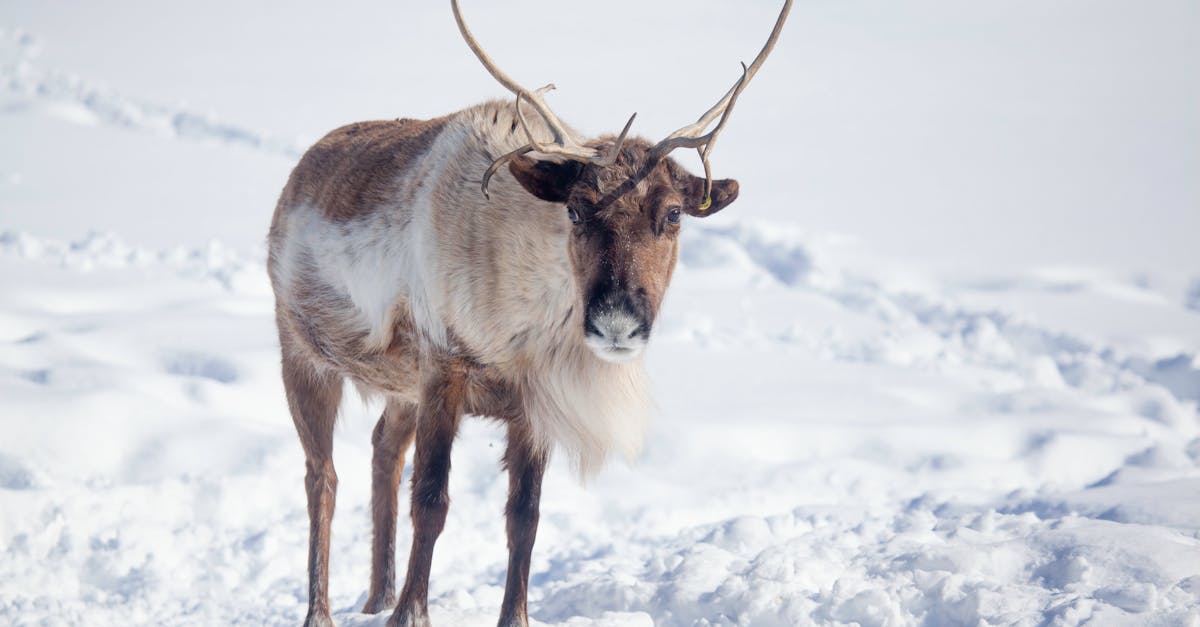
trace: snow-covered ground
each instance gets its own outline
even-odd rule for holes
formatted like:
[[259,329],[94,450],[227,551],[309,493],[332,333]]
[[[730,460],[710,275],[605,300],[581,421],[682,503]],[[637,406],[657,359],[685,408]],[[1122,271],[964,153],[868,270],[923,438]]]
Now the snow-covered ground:
[[[684,254],[648,355],[659,409],[642,459],[613,466],[584,487],[560,464],[548,474],[532,571],[531,617],[545,625],[1078,624],[1200,625],[1200,176],[1200,19],[1194,2],[914,3],[799,2],[784,41],[746,96],[713,158],[718,175],[740,178],[746,194],[720,217],[685,224]],[[134,2],[115,4],[14,2],[0,8],[0,624],[299,624],[305,608],[303,460],[284,404],[261,240],[278,190],[303,146],[329,128],[356,119],[444,113],[498,93],[460,44],[443,3],[357,3],[334,14],[322,3]],[[659,42],[542,56],[505,32],[551,32],[559,2],[524,0],[508,15],[495,3],[463,2],[490,49],[528,83],[557,81],[556,108],[587,130],[609,130],[636,107],[642,134],[657,136],[697,115],[728,83],[725,67],[756,51],[776,3],[690,2],[681,40],[662,43],[664,63],[702,62],[670,89],[651,89],[663,76],[629,69]],[[504,578],[502,432],[482,421],[469,421],[456,444],[449,520],[434,557],[431,612],[437,625],[494,625]],[[330,589],[339,625],[382,625],[385,618],[359,615],[369,572],[369,433],[381,407],[348,401],[334,446],[340,481]],[[602,33],[619,25],[646,42],[673,19],[668,4],[623,1],[576,9]],[[706,46],[684,45],[715,21],[729,33]],[[642,19],[623,23],[607,14],[636,6]]]

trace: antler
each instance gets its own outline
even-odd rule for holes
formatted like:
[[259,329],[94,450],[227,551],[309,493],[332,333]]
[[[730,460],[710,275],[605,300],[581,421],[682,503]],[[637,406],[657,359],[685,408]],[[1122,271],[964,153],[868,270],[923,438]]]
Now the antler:
[[[566,127],[545,102],[542,95],[556,87],[552,83],[533,91],[524,88],[497,66],[477,42],[464,21],[457,0],[451,0],[453,13],[459,29],[467,44],[489,73],[502,85],[516,95],[516,113],[528,140],[527,144],[496,159],[486,171],[481,186],[484,195],[488,197],[488,185],[491,177],[503,164],[516,157],[533,151],[565,157],[570,160],[593,163],[604,166],[613,164],[637,113],[631,116],[612,148],[607,154],[601,155],[597,149],[585,145],[583,140]],[[545,121],[554,137],[552,144],[541,142],[534,137],[521,109],[522,100],[529,103]]]
[[[792,6],[792,0],[786,0],[767,41],[750,66],[742,65],[742,76],[719,102],[702,115],[696,122],[678,129],[652,148],[652,153],[661,158],[677,148],[685,147],[697,149],[703,164],[706,178],[705,193],[705,204],[710,201],[712,182],[711,170],[708,157],[719,134],[723,129],[736,103],[738,97],[758,71],[773,49]],[[704,133],[705,129],[719,117],[719,121],[712,131]]]

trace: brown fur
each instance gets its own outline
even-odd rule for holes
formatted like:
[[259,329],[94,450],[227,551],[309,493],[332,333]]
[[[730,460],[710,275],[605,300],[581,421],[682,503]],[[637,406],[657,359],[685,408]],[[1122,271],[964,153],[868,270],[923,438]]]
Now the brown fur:
[[310,541],[308,557],[309,585],[309,610],[305,625],[333,625],[329,617],[328,580],[330,529],[335,503],[337,480],[332,457],[333,426],[342,394],[342,383],[339,377],[316,371],[303,358],[296,355],[293,342],[281,332],[283,375],[288,402],[306,458],[306,477],[305,481],[310,521]]
[[398,605],[388,622],[389,627],[404,627],[428,622],[427,600],[429,572],[435,543],[444,526],[449,506],[448,484],[451,460],[451,449],[463,411],[466,398],[466,381],[469,365],[460,360],[449,358],[431,360],[424,369],[423,385],[418,411],[416,438],[417,442],[411,488],[413,536],[408,569]]
[[508,445],[504,458],[504,464],[509,474],[509,493],[506,505],[506,529],[508,548],[510,552],[504,596],[499,625],[523,625],[527,623],[527,594],[532,550],[536,537],[539,515],[542,480],[547,462],[546,455],[535,452],[528,444],[529,438],[518,423],[511,423],[509,428]]
[[373,351],[365,347],[366,333],[347,324],[346,320],[336,313],[348,307],[345,297],[319,289],[319,281],[303,280],[294,300],[307,304],[304,308],[283,306],[278,307],[277,319],[282,334],[285,330],[291,337],[302,339],[293,342],[293,350],[305,356],[307,361],[350,378],[361,386],[390,393],[416,402],[417,369],[416,333],[411,316],[402,303],[397,304],[393,316],[391,341],[385,351]]
[[[656,316],[677,261],[680,224],[667,221],[667,213],[673,208],[692,215],[712,215],[734,201],[738,193],[738,182],[729,179],[714,181],[710,206],[702,212],[698,210],[704,199],[704,179],[690,175],[669,158],[658,158],[651,153],[651,143],[639,138],[628,138],[615,164],[604,168],[591,164],[545,162],[523,157],[517,158],[509,165],[514,177],[531,193],[545,200],[564,202],[581,217],[569,242],[570,259],[580,287],[586,295],[602,280],[633,286],[644,302],[651,320]],[[612,137],[593,142],[602,152],[611,148]]]
[[308,150],[294,169],[280,201],[279,207],[292,207],[307,203],[322,208],[328,218],[338,221],[350,220],[382,204],[395,201],[397,177],[408,170],[412,163],[429,149],[447,121],[447,117],[428,120],[399,119],[392,121],[359,122],[341,127],[329,133]]

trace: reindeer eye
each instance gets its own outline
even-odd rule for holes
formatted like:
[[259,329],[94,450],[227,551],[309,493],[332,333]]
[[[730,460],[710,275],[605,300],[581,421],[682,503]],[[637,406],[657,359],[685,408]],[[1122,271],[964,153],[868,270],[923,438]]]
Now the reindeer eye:
[[575,209],[568,207],[567,211],[568,217],[572,223],[577,225],[580,223],[580,219],[579,215]]
[[673,207],[668,211],[667,216],[667,222],[672,224],[676,224],[680,222],[681,212],[679,207]]

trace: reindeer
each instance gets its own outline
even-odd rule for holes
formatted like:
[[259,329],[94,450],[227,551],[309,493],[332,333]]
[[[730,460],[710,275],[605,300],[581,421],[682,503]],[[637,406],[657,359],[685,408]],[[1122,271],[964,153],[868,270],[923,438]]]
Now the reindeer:
[[[387,404],[372,434],[372,567],[366,614],[394,607],[389,626],[428,626],[427,591],[433,548],[446,520],[452,443],[464,414],[492,417],[506,425],[508,571],[499,625],[524,625],[531,552],[537,529],[542,478],[552,449],[561,448],[581,475],[593,474],[611,453],[637,454],[650,401],[641,357],[677,260],[681,215],[707,217],[727,207],[739,194],[736,180],[712,180],[709,155],[738,98],[773,48],[793,3],[787,0],[764,47],[720,101],[696,120],[656,144],[628,135],[633,116],[619,135],[586,140],[555,116],[542,96],[554,85],[528,91],[491,61],[466,26],[456,0],[451,9],[463,38],[489,73],[515,96],[515,102],[487,102],[437,119],[360,122],[334,130],[309,149],[294,168],[277,204],[269,234],[269,274],[274,288],[286,399],[306,457],[306,487],[310,520],[308,610],[305,626],[332,625],[327,588],[330,531],[337,481],[332,459],[333,427],[347,378],[365,394],[382,395]],[[411,491],[412,546],[402,591],[395,593],[395,542],[399,489],[406,450],[415,443]],[[704,167],[704,178],[689,174],[667,155],[678,148],[696,148]]]

